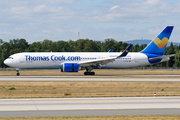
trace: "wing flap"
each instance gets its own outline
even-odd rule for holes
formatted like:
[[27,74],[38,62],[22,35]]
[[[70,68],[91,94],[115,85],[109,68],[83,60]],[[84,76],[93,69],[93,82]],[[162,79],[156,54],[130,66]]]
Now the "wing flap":
[[84,66],[96,65],[99,64],[103,65],[109,63],[109,62],[113,62],[116,58],[117,57],[111,58],[113,57],[109,58],[101,59],[96,60],[84,61],[78,63],[79,65]]

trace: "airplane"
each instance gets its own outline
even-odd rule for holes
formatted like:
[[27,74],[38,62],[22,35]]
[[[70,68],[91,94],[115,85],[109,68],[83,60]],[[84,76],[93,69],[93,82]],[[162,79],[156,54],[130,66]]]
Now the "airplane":
[[80,70],[86,70],[83,75],[95,75],[95,72],[92,72],[93,69],[122,69],[133,68],[143,66],[164,62],[170,60],[170,57],[175,56],[175,54],[167,55],[163,55],[174,26],[167,26],[162,32],[145,47],[142,51],[138,52],[129,52],[132,46],[132,44],[131,44],[122,52],[27,52],[17,53],[10,56],[5,60],[4,59],[4,64],[11,67],[16,68],[17,74],[18,77],[20,75],[19,70],[20,68],[31,69],[61,69],[61,72],[77,72]]

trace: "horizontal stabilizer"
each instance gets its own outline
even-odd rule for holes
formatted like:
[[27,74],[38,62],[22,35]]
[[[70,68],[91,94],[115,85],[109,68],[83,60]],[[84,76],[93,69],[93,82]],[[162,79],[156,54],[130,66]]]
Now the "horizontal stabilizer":
[[166,59],[164,58],[175,56],[177,54],[172,54],[170,55],[164,55],[160,57],[149,58],[149,60],[153,60],[162,59]]

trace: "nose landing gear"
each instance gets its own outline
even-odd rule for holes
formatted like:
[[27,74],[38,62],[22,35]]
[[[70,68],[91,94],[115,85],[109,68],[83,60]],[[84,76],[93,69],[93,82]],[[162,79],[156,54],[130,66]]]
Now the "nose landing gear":
[[17,75],[18,76],[21,74],[18,72]]
[[20,76],[19,69],[20,68],[16,68],[17,76]]

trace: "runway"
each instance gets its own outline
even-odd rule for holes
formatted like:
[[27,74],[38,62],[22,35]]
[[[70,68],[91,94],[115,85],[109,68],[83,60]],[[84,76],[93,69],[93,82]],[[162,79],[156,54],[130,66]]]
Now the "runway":
[[[133,78],[125,78],[126,75],[124,75],[120,78],[119,78],[116,76],[0,76],[0,81],[65,81],[82,82],[113,82],[111,81],[118,82],[180,82],[180,78],[173,78],[175,79],[169,78],[167,77],[171,76],[178,76],[180,77],[180,75],[160,75],[161,77],[157,78],[145,78],[145,76],[159,76],[159,75],[127,75],[130,76]],[[143,77],[141,78],[134,78],[135,77]],[[161,78],[163,76],[168,78],[162,78]],[[107,77],[109,78],[106,78]]]
[[102,116],[109,115],[107,116],[120,115],[168,115],[179,114],[180,108],[180,97],[111,97],[109,98],[50,98],[28,99],[0,99],[0,117],[28,117],[35,116],[33,117],[41,116],[45,117],[46,116]]
[[[113,98],[55,98],[23,99],[0,99],[0,117],[36,117],[57,116],[103,116],[126,115],[175,115],[179,114],[180,108],[180,97],[115,97]],[[121,82],[180,82],[180,79],[162,78],[144,78],[146,75],[127,75],[131,77],[129,78],[122,78],[128,76],[124,75],[121,79],[119,76],[0,76],[0,81],[35,81],[33,82],[40,81],[60,81],[87,82],[94,82],[98,81],[103,82],[110,82],[114,81]],[[166,77],[171,76],[180,76],[180,75],[161,75]],[[134,78],[134,76],[139,77],[143,77],[141,78]],[[160,75],[151,75],[158,77]]]

